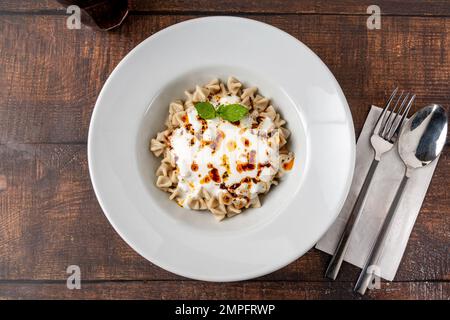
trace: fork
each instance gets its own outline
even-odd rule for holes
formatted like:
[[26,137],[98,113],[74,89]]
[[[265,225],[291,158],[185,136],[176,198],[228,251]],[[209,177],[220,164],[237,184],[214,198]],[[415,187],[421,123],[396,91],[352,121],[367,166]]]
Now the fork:
[[[374,127],[372,135],[370,139],[371,144],[374,150],[374,158],[367,173],[363,184],[340,239],[333,256],[326,270],[325,276],[333,280],[337,277],[350,241],[353,228],[357,223],[364,207],[372,179],[383,154],[391,150],[398,136],[400,130],[407,116],[415,98],[415,94],[410,97],[410,93],[404,94],[403,90],[397,99],[398,86],[393,91]],[[390,111],[390,107],[394,100],[396,100],[394,106]]]

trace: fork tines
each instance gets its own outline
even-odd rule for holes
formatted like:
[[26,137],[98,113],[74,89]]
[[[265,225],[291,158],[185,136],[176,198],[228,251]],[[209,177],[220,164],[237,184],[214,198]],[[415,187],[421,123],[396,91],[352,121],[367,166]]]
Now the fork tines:
[[[409,112],[416,95],[412,95],[408,92],[404,95],[405,92],[403,90],[400,94],[397,99],[396,96],[398,91],[398,87],[393,90],[393,91],[377,122],[378,131],[376,133],[382,138],[386,140],[391,141],[396,135],[401,128]],[[396,101],[392,109],[390,107],[395,99]],[[378,127],[378,125],[381,120],[381,123]]]

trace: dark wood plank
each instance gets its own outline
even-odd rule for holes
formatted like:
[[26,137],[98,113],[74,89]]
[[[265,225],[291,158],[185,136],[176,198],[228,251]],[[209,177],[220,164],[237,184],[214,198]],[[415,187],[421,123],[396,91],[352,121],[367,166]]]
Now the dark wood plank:
[[[0,98],[0,143],[14,142],[37,143],[86,142],[91,112],[97,96],[108,75],[128,51],[151,34],[174,23],[188,19],[194,16],[131,16],[125,25],[115,32],[97,32],[84,27],[80,30],[66,30],[64,16],[20,16],[3,16],[0,22],[0,87],[5,88]],[[426,19],[422,18],[386,17],[383,21],[383,30],[367,31],[364,17],[346,16],[308,16],[254,16],[253,18],[270,23],[290,33],[301,40],[317,53],[329,67],[340,83],[351,107],[357,133],[361,127],[370,103],[382,104],[388,92],[396,85],[413,90],[418,95],[416,106],[431,102],[449,105],[450,84],[447,76],[450,72],[450,20],[443,18]]]
[[[129,0],[129,6],[132,12],[143,13],[186,13],[190,12],[216,14],[266,13],[289,14],[335,14],[358,15],[366,15],[367,7],[375,3],[371,0],[343,0],[339,1],[317,0],[258,0],[244,1],[228,0],[220,1],[198,0]],[[432,15],[439,16],[450,15],[450,4],[445,0],[377,0],[376,4],[380,7],[383,15],[411,15],[428,16]],[[3,0],[0,4],[0,11],[37,13],[64,12],[64,7],[54,0],[35,1],[31,0]]]
[[84,283],[81,281],[81,290],[67,290],[65,282],[51,283],[28,282],[24,283],[6,283],[0,282],[0,299],[184,299],[206,299],[210,300],[221,299],[225,300],[232,299],[248,299],[253,300],[276,299],[373,299],[411,299],[446,300],[450,298],[450,283],[422,282],[412,282],[382,283],[380,289],[372,290],[363,298],[352,293],[353,283],[349,282],[308,283],[294,282],[257,282],[253,281],[233,283],[211,283],[187,281],[149,281]]
[[[237,14],[246,13],[253,13],[258,14],[262,13],[291,14],[334,14],[357,15],[367,15],[367,7],[375,3],[369,0],[350,0],[338,1],[316,0],[304,0],[300,1],[296,0],[263,0],[241,1],[230,0],[220,1],[197,0],[193,1],[186,0],[172,1],[157,0],[157,1],[148,0],[146,1],[129,1],[132,10],[148,12],[155,12],[162,11],[169,12],[173,11],[178,12],[193,11],[195,12]],[[380,8],[383,15],[450,15],[450,5],[447,1],[417,0],[410,1],[392,0],[383,0],[375,2]]]
[[[89,180],[85,145],[39,145],[8,144],[0,146],[0,174],[4,176],[3,190],[0,194],[0,280],[62,280],[66,278],[67,265],[75,264],[80,266],[85,280],[172,280],[181,278],[159,268],[148,262],[126,245],[110,226],[98,205]],[[449,280],[450,268],[448,252],[450,204],[448,177],[450,173],[450,154],[448,150],[442,157],[418,219],[396,280],[403,281]],[[289,280],[327,282],[322,276],[329,258],[325,253],[312,250],[303,257],[283,269],[259,279],[275,281]],[[358,270],[346,264],[338,281],[353,281],[357,278]]]

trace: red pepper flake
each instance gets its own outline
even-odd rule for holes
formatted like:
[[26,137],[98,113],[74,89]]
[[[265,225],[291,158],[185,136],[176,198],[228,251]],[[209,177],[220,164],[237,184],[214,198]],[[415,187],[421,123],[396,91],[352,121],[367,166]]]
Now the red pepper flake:
[[219,172],[216,168],[212,168],[209,172],[209,176],[214,182],[219,183],[221,182],[221,178]]
[[252,181],[250,177],[246,177],[242,179],[241,182],[242,183],[251,183],[251,181]]
[[242,137],[242,141],[245,147],[249,147],[250,146],[250,142],[249,139],[248,139],[244,137]]
[[238,183],[236,183],[228,187],[229,189],[234,190],[238,188],[241,184],[240,182]]
[[256,167],[256,152],[254,149],[247,154],[247,161],[249,162],[237,162],[236,169],[239,173],[242,173],[244,171],[251,171],[255,169]]
[[237,162],[236,169],[239,173],[242,173],[244,171],[251,171],[255,169],[255,164],[253,163],[249,163]]
[[268,162],[264,163],[259,163],[257,167],[257,177],[259,177],[260,176],[262,171],[265,167],[270,168],[271,166],[272,165]]
[[201,133],[203,134],[208,128],[208,124],[206,120],[202,118],[197,115],[197,119],[200,123],[201,121]]
[[224,194],[222,198],[225,204],[229,204],[231,202],[231,198],[228,194]]
[[207,175],[208,176],[204,176],[200,181],[201,184],[205,184],[210,182],[211,180],[211,178]]
[[212,144],[212,141],[206,140],[201,140],[200,143],[200,148],[202,148],[206,146],[208,146]]
[[185,126],[186,130],[192,134],[193,136],[194,134],[195,133],[191,123],[186,123]]
[[198,169],[199,168],[197,163],[194,161],[193,161],[191,165],[191,167],[192,171],[196,172]]
[[283,165],[282,166],[285,171],[291,170],[293,167],[294,162],[294,158],[293,158],[287,162],[283,163]]
[[225,171],[222,175],[222,180],[225,181],[228,179],[229,175],[227,171]]

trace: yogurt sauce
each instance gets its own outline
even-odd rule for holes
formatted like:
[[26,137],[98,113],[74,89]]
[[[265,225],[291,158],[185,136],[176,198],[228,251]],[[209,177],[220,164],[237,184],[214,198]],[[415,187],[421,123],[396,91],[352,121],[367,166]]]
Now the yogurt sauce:
[[[182,126],[174,130],[170,138],[170,150],[176,162],[178,173],[178,187],[181,192],[179,205],[187,208],[188,198],[197,198],[203,187],[212,195],[218,196],[221,192],[228,191],[232,197],[249,202],[259,194],[266,191],[278,170],[279,163],[278,142],[275,128],[272,119],[260,116],[256,120],[249,115],[235,124],[219,118],[204,120],[199,117],[195,108],[190,108]],[[210,101],[215,107],[221,104],[231,104],[240,102],[240,98],[236,96],[227,96],[223,97],[213,96]]]

